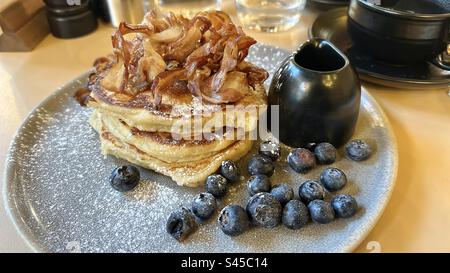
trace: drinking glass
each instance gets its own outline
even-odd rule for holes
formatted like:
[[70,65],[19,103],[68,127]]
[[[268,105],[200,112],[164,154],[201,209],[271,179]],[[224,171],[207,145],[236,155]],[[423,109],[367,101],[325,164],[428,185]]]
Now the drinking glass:
[[235,0],[235,3],[239,20],[245,27],[266,32],[275,32],[287,30],[295,25],[299,22],[301,15],[301,11],[305,8],[306,0]]
[[180,14],[186,17],[191,18],[197,13],[202,11],[213,10],[221,10],[221,0],[154,0],[153,2],[154,6],[163,12],[168,12],[170,11],[176,14]]

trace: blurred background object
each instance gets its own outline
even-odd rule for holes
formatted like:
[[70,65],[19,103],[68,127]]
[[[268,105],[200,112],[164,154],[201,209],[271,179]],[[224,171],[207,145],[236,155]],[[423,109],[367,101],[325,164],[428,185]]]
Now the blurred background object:
[[109,22],[111,21],[110,14],[109,15],[107,0],[92,0],[93,9],[96,16],[102,20],[104,22]]
[[266,32],[276,32],[290,29],[300,21],[301,13],[305,6],[307,0],[235,0],[235,3],[238,17],[240,21],[245,27]]
[[350,1],[351,0],[308,0],[308,5],[322,10],[327,10],[337,8],[343,6],[348,6]]
[[92,4],[90,0],[43,0],[46,6],[48,22],[52,33],[55,37],[62,38],[73,38],[82,36],[94,31],[97,27],[97,20],[93,10]]
[[0,3],[0,51],[30,51],[48,34],[49,30],[44,7],[42,0],[2,0]]
[[[433,61],[428,60],[404,65],[392,64],[383,60],[379,60],[365,48],[353,41],[348,30],[349,26],[348,21],[348,7],[341,7],[320,14],[312,25],[309,32],[309,38],[317,37],[329,40],[331,42],[347,55],[354,68],[356,69],[361,79],[380,85],[403,89],[424,89],[449,88],[450,78],[450,70],[438,65]],[[386,38],[383,42],[382,48],[387,49],[392,43],[392,38],[388,39]],[[449,63],[445,55],[448,53],[444,53],[441,57],[440,63]],[[394,26],[390,25],[391,29]]]
[[133,24],[136,24],[141,22],[144,16],[145,12],[145,1],[141,0],[106,0],[107,5],[111,22],[113,26],[118,27],[121,22],[125,22]]
[[197,13],[201,11],[212,10],[221,10],[221,0],[149,0],[153,2],[152,6],[158,9],[163,12],[171,11],[177,14],[182,14],[183,16],[191,18]]

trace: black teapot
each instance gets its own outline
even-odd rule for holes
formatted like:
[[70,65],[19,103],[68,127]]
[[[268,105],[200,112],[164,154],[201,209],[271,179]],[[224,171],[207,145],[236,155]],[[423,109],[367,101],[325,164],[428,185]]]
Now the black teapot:
[[[329,41],[321,39],[311,39],[300,46],[298,50],[283,61],[273,77],[269,91],[268,101],[270,109],[269,108],[268,129],[284,144],[294,147],[304,147],[309,143],[329,142],[338,147],[347,142],[353,134],[358,116],[360,105],[360,81],[346,56]],[[279,123],[274,125],[272,118],[278,107]]]

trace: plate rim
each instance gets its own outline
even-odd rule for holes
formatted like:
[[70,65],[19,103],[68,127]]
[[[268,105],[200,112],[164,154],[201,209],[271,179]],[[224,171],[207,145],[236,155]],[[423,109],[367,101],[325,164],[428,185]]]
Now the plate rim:
[[[2,190],[3,205],[7,215],[20,237],[33,252],[47,252],[46,248],[42,248],[36,239],[18,219],[20,216],[12,200],[11,190],[14,174],[14,164],[12,164],[12,158],[14,147],[17,142],[19,134],[23,132],[25,126],[30,120],[37,110],[42,107],[50,101],[63,93],[67,93],[67,87],[76,82],[84,79],[92,72],[92,68],[59,87],[36,106],[29,112],[15,132],[8,148],[5,160],[5,166],[3,172],[3,180],[4,182]],[[335,252],[353,252],[370,233],[384,212],[391,197],[395,187],[398,171],[398,150],[397,141],[393,130],[392,125],[381,107],[374,97],[361,85],[361,96],[372,104],[384,121],[388,137],[391,140],[393,165],[392,164],[388,187],[386,193],[379,202],[376,210],[375,217],[369,218],[365,226],[365,230],[356,238],[351,240],[342,248]],[[270,47],[290,53],[287,50],[261,43],[260,46]]]
[[69,81],[62,85],[52,92],[37,104],[26,116],[15,131],[12,138],[11,142],[9,143],[5,159],[4,169],[2,174],[3,184],[2,191],[3,207],[7,215],[20,237],[33,252],[45,252],[45,249],[38,247],[38,243],[34,242],[32,243],[35,239],[27,234],[26,228],[19,224],[16,219],[19,215],[13,206],[10,193],[11,183],[11,179],[13,176],[14,169],[11,164],[14,146],[17,142],[19,134],[23,131],[25,126],[37,111],[37,110],[62,93],[67,92],[67,87],[73,82],[84,79],[90,75],[94,70],[91,68]]
[[393,153],[393,170],[390,181],[391,183],[386,195],[383,196],[384,198],[380,204],[378,204],[378,212],[375,217],[371,218],[369,221],[370,223],[368,228],[364,232],[358,239],[354,241],[353,245],[349,245],[346,252],[353,252],[367,237],[371,232],[383,214],[390,200],[394,190],[397,180],[399,159],[398,150],[398,146],[396,137],[391,123],[380,104],[376,100],[361,84],[361,92],[371,103],[378,110],[380,115],[383,119],[385,123],[387,129],[387,133],[392,141]]

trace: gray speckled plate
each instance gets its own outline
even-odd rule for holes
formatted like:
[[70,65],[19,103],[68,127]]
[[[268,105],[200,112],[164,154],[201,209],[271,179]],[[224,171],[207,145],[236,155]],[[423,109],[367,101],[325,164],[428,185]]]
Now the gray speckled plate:
[[[341,192],[354,194],[362,209],[351,219],[337,220],[328,225],[310,224],[300,230],[293,231],[281,226],[271,230],[255,228],[240,236],[233,238],[228,237],[221,232],[213,219],[203,224],[185,243],[178,243],[165,232],[165,221],[172,210],[182,204],[188,204],[195,194],[203,189],[191,189],[179,187],[168,178],[148,170],[142,170],[143,179],[136,190],[125,194],[117,192],[110,187],[108,177],[113,168],[126,162],[109,156],[105,158],[100,154],[99,143],[96,133],[88,125],[90,110],[79,106],[72,97],[73,93],[86,82],[87,73],[62,87],[38,106],[23,123],[11,145],[6,165],[4,191],[7,209],[17,228],[33,249],[37,251],[66,252],[71,251],[94,252],[344,252],[353,250],[369,232],[383,212],[394,186],[397,169],[397,149],[395,139],[388,121],[379,106],[365,90],[362,94],[362,105],[355,137],[368,140],[376,151],[369,160],[359,163],[348,160],[340,148],[338,160],[333,164],[346,172],[350,182]],[[276,172],[272,179],[273,183],[287,182],[296,188],[307,178],[317,178],[324,167],[320,166],[305,175],[299,175],[288,168],[285,159],[288,151],[284,147],[282,160],[277,163]],[[272,73],[279,63],[288,53],[276,48],[261,45],[253,47],[249,59]],[[218,206],[222,207],[231,202],[245,206],[246,198],[245,181],[232,186],[226,197]],[[244,167],[250,154],[240,162]]]

